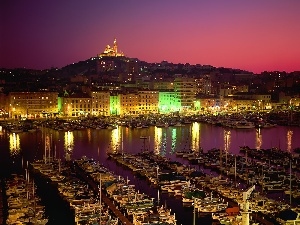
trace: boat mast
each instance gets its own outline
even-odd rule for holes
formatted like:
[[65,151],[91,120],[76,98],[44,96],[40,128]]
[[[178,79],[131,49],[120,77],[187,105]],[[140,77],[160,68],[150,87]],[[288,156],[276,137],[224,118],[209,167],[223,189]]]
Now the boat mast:
[[102,196],[100,195],[102,195],[101,180],[101,172],[100,174],[100,179],[99,184],[100,182],[99,187],[99,199],[100,208],[99,211],[100,209],[99,213],[100,215],[99,225],[101,225],[101,221],[102,207]]
[[292,205],[292,176],[291,178],[292,172],[292,158],[290,154],[290,200],[289,198],[290,202],[290,208]]
[[51,155],[52,141],[52,132],[50,135],[50,140],[49,147],[48,152],[49,150],[48,154],[49,160],[49,164],[51,161]]
[[47,154],[46,149],[47,147],[46,140],[45,138],[44,145],[45,145],[44,148],[44,161],[46,165],[47,159]]
[[236,160],[236,156],[235,154],[235,159],[234,170],[235,184],[236,187],[236,174],[237,176],[236,169],[237,164],[236,166],[237,163]]
[[123,146],[124,148],[123,143],[123,128],[121,128],[122,130],[121,129],[122,133],[121,140],[122,138],[121,142],[121,146],[122,150],[121,148],[122,154],[123,156],[124,154]]
[[193,207],[194,205],[193,210],[193,225],[196,225],[196,215],[195,208],[195,204],[196,202],[194,197]]

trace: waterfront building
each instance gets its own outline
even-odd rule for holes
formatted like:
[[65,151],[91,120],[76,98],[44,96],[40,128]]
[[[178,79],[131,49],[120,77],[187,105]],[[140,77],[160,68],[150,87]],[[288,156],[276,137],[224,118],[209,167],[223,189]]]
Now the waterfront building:
[[117,92],[111,92],[109,98],[110,102],[109,100],[109,105],[110,111],[109,111],[111,116],[116,115],[114,116],[120,115],[120,97],[121,95]]
[[9,100],[9,112],[10,118],[21,119],[31,118],[50,117],[54,116],[58,114],[58,92],[48,92],[10,92],[8,96]]
[[164,91],[159,91],[159,100],[158,107],[159,113],[163,114],[179,112],[181,108],[180,101],[180,100],[176,94],[173,90],[168,90]]
[[134,115],[138,115],[139,113],[139,97],[137,92],[134,92],[130,93],[122,93],[120,99],[120,114],[121,116]]
[[219,101],[219,98],[211,96],[202,96],[194,100],[195,104],[194,106],[196,110],[200,110],[201,113],[207,112],[211,112],[218,111],[217,102],[218,99]]
[[141,114],[154,114],[158,113],[159,94],[159,92],[158,91],[148,90],[143,90],[138,92],[139,99],[139,103],[140,109],[139,107],[140,113]]
[[91,115],[96,116],[109,116],[111,111],[110,108],[110,92],[108,91],[92,91],[91,94]]
[[271,105],[271,94],[264,94],[245,92],[240,92],[233,95],[235,101],[238,108],[238,104],[243,105],[242,108],[251,109],[250,107],[252,107],[252,109],[263,110],[267,110],[272,108]]
[[193,110],[194,103],[196,95],[196,85],[195,80],[196,79],[185,76],[178,74],[176,75],[175,76],[174,85],[174,89],[176,97],[178,100],[180,104],[180,112],[187,112]]
[[127,93],[123,93],[120,95],[119,106],[115,106],[116,109],[120,108],[120,116],[133,115],[150,114],[154,114],[158,113],[159,93],[158,91],[148,90],[139,90],[141,91]]
[[62,105],[61,110],[62,108],[62,115],[68,117],[82,117],[87,116],[91,114],[91,101],[91,96],[85,93],[70,93],[72,94],[65,93],[64,96],[60,97],[60,102]]

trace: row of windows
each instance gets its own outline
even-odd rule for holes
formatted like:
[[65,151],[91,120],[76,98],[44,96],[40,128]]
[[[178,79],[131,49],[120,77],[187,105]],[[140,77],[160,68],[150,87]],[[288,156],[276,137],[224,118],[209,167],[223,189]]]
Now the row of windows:
[[50,109],[52,108],[57,109],[57,107],[55,104],[54,106],[48,105],[30,105],[25,107],[25,106],[20,105],[16,105],[16,110],[20,110],[33,109]]
[[80,104],[81,105],[75,105],[75,104],[71,107],[76,108],[90,108],[90,104],[86,104],[88,105],[84,104],[85,105]]
[[[15,97],[17,96],[12,96],[13,99],[17,99],[15,98],[20,99],[26,99],[24,100],[29,99],[38,99],[36,100],[40,99],[44,100],[44,99],[46,100],[51,99],[47,96],[43,97],[45,96],[34,96],[36,97],[28,96],[24,96],[20,97],[22,96],[19,96]],[[53,99],[57,99],[57,97],[55,96],[50,97]]]
[[53,108],[57,108],[55,104],[54,106],[48,105],[30,105],[26,108],[31,109],[44,109],[49,108],[47,109]]
[[72,109],[72,111],[90,111],[90,109],[81,109],[75,108],[77,109]]
[[73,100],[70,102],[74,103],[85,102],[83,103],[90,102],[90,100]]
[[12,102],[12,105],[18,104],[21,105],[38,105],[36,104],[41,105],[57,105],[57,101],[52,101],[46,100],[48,101],[35,100],[31,100],[29,101],[16,101]]
[[92,96],[92,99],[105,99],[109,100],[111,98],[108,96],[98,96],[100,97],[96,96]]
[[95,109],[91,110],[94,112],[98,111],[99,112],[108,111],[108,109]]
[[[108,103],[109,101],[98,101],[100,102],[109,104]],[[98,102],[96,99],[96,101],[92,102],[94,104]]]

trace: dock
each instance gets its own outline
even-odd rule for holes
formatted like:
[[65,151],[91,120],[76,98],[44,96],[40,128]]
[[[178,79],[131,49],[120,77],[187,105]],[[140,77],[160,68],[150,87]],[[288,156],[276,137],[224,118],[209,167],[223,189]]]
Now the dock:
[[[120,211],[112,201],[112,200],[109,199],[106,194],[101,191],[101,199],[109,208],[114,214],[117,218],[118,217],[122,224],[130,225],[134,225],[133,224],[124,214],[123,215]],[[77,175],[82,179],[92,188],[95,193],[99,193],[99,189],[98,184],[97,184],[80,168],[76,162],[73,162],[74,168]]]

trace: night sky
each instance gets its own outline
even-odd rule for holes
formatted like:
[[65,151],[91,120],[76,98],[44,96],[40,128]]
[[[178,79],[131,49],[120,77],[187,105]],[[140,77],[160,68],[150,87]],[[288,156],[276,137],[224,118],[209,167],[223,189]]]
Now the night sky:
[[119,48],[127,56],[150,62],[160,62],[164,60],[175,63],[206,64],[218,67],[227,67],[243,69],[257,73],[276,70],[290,72],[300,69],[300,0],[251,0],[247,1],[237,0],[126,0],[80,0],[64,1],[52,0],[48,1],[34,0],[0,0],[0,67],[10,68],[23,67],[35,69],[46,69],[52,67],[62,67],[75,62],[86,60],[102,52],[107,44],[113,45],[113,40],[116,36]]

